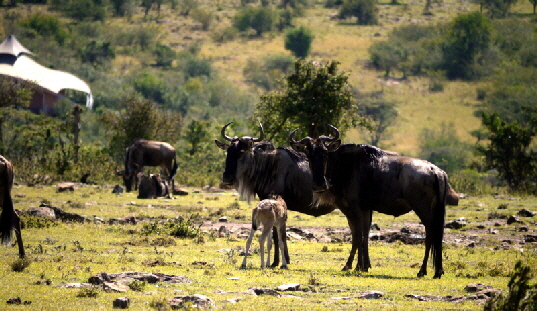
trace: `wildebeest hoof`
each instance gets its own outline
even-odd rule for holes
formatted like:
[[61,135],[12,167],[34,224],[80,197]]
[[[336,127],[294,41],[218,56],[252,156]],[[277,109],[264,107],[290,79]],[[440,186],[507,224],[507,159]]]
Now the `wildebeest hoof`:
[[241,265],[240,269],[246,269],[246,265]]
[[344,266],[342,270],[343,271],[347,271],[351,269],[352,268],[348,266]]
[[287,265],[283,266],[283,264],[280,268],[280,269],[284,269],[288,270],[288,266]]
[[422,277],[426,275],[428,273],[420,271],[417,275],[417,277],[421,278]]

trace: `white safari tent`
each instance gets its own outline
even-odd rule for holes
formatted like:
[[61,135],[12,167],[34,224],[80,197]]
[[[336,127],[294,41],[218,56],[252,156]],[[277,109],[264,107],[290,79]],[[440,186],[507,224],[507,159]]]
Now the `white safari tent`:
[[54,105],[60,98],[64,97],[64,89],[72,89],[86,93],[87,97],[86,106],[92,109],[93,101],[91,91],[89,85],[85,82],[72,74],[65,72],[47,68],[39,64],[27,55],[33,55],[33,53],[23,47],[13,35],[10,35],[4,42],[0,44],[0,74],[12,77],[18,79],[23,79],[35,83],[38,87],[35,92],[29,108],[35,112],[44,111],[50,114],[54,114]]

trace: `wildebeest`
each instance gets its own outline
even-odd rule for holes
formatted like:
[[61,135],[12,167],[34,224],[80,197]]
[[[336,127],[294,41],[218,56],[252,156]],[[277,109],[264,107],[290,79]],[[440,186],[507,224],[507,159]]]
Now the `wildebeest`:
[[[221,130],[221,136],[230,143],[226,143],[215,140],[216,145],[227,152],[224,172],[222,179],[224,185],[234,185],[243,199],[249,200],[256,194],[260,200],[268,199],[271,193],[282,196],[288,209],[314,216],[326,215],[336,208],[321,205],[317,206],[312,205],[313,200],[312,179],[308,162],[305,156],[287,148],[280,148],[274,149],[270,143],[263,142],[264,134],[260,123],[260,138],[246,136],[240,137],[230,137],[225,134],[226,128],[233,122],[229,122]],[[275,248],[275,260],[272,266],[279,266],[278,248]],[[287,263],[289,263],[286,246],[285,245]],[[277,243],[277,234],[274,234],[275,243]]]
[[[285,203],[281,196],[272,196],[268,199],[262,200],[252,209],[252,228],[246,243],[245,255],[241,267],[246,269],[246,261],[255,231],[258,229],[259,225],[263,225],[263,230],[259,240],[260,245],[261,269],[263,269],[267,267],[270,261],[270,254],[272,246],[272,240],[268,238],[272,228],[278,233],[278,240],[276,246],[281,252],[281,254],[285,254],[285,247],[284,240],[286,236],[285,227],[286,229],[287,213],[287,208]],[[282,256],[282,269],[287,269],[287,264],[285,256]],[[264,249],[265,240],[267,240],[267,259],[265,264]]]
[[160,177],[160,175],[152,174],[148,176],[143,174],[144,173],[139,173],[138,176],[139,183],[138,191],[139,193],[137,199],[152,199],[160,197],[166,197],[169,193],[167,182]]
[[444,231],[446,196],[448,191],[447,173],[427,161],[398,155],[389,154],[378,148],[369,145],[341,144],[338,129],[331,127],[337,131],[337,135],[333,138],[322,136],[316,139],[307,137],[298,142],[294,138],[294,131],[290,137],[291,145],[296,150],[305,153],[309,160],[313,179],[313,189],[317,193],[319,202],[326,204],[334,204],[346,215],[352,234],[352,250],[345,267],[352,268],[352,262],[357,249],[358,261],[357,270],[366,271],[371,267],[368,250],[368,239],[371,222],[372,210],[397,217],[412,211],[416,213],[425,227],[426,234],[424,259],[418,277],[426,276],[429,253],[432,253],[435,270],[434,278],[440,278],[444,273],[442,265],[442,242]]
[[10,244],[12,236],[12,231],[14,231],[17,239],[19,254],[21,258],[25,258],[25,252],[22,239],[20,219],[15,210],[11,194],[14,178],[14,170],[12,164],[0,154],[0,202],[2,209],[0,216],[0,239],[3,244]]
[[143,172],[144,166],[159,166],[161,169],[161,174],[165,176],[169,184],[171,180],[172,190],[173,193],[174,185],[173,179],[177,171],[178,166],[176,162],[176,151],[171,145],[165,142],[152,141],[143,139],[138,139],[126,149],[125,170],[116,172],[123,177],[127,193],[131,191],[133,182],[137,186],[136,178],[138,173]]

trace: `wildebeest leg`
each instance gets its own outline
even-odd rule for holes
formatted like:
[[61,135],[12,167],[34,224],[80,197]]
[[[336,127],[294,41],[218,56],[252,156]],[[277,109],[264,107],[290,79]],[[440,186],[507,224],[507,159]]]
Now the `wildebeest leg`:
[[247,268],[246,267],[246,263],[253,237],[255,233],[255,230],[252,228],[247,240],[245,252],[245,254],[241,267],[243,269]]
[[363,239],[364,251],[363,257],[365,270],[366,272],[370,267],[371,269],[371,264],[368,250],[369,234],[371,228],[372,218],[372,210],[362,211],[362,213],[364,229]]
[[352,269],[352,266],[354,258],[356,254],[357,246],[355,234],[355,227],[352,221],[351,222],[349,218],[347,218],[348,222],[351,232],[351,249],[350,254],[346,263],[342,270],[342,271],[346,271]]
[[282,264],[281,269],[288,269],[287,265],[287,261],[285,257],[286,251],[284,241],[286,239],[285,224],[284,224],[279,227],[281,231],[279,232],[279,236],[278,247],[275,248],[281,248],[280,249],[282,253]]
[[[265,264],[264,251],[264,245],[266,240],[269,235],[271,230],[272,230],[273,226],[270,226],[265,223],[263,225],[263,230],[261,235],[259,238],[260,247],[261,265],[261,269],[265,269],[265,267],[269,265],[268,264],[270,261],[270,253],[267,258],[267,264]],[[268,243],[272,243],[272,240],[269,239]],[[270,252],[270,248],[269,251]]]
[[432,242],[430,228],[427,224],[425,227],[426,234],[425,241],[425,252],[424,257],[421,268],[417,275],[417,277],[422,277],[426,275],[427,275],[427,264]]
[[[282,238],[284,245],[284,255],[286,259],[286,263],[288,264],[290,263],[290,259],[288,251],[286,235],[285,236],[286,229],[286,225],[284,225],[282,231],[284,232]],[[273,268],[278,267],[280,263],[280,252],[279,248],[275,248],[274,253],[274,260],[271,266]],[[278,236],[278,231],[277,229],[273,229],[273,236],[272,234],[273,240],[275,245],[278,245],[279,241]]]
[[20,217],[15,213],[14,212],[13,221],[13,226],[14,230],[17,240],[19,252],[19,256],[20,258],[24,258],[25,257],[25,253],[23,243],[21,232]]

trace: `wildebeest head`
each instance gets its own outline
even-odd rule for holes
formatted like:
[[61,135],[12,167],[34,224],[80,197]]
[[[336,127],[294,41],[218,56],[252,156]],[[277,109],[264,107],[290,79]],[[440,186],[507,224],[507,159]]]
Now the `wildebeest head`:
[[340,133],[338,129],[331,125],[329,126],[336,131],[336,136],[332,138],[325,136],[321,136],[316,139],[306,137],[299,141],[294,140],[295,130],[290,134],[290,144],[295,151],[304,153],[308,158],[313,180],[313,191],[318,192],[323,192],[328,189],[329,185],[325,177],[327,168],[328,152],[337,150],[341,144],[341,140],[339,140]]
[[[136,171],[134,170],[127,170],[123,169],[125,170],[118,170],[116,171],[116,175],[121,176],[123,179],[127,192],[130,192],[132,189],[132,185],[138,181],[135,179],[136,175]],[[137,167],[139,166],[135,163],[133,164]]]
[[[247,136],[239,137],[230,137],[225,134],[226,129],[232,122],[230,122],[224,126],[221,131],[221,136],[226,140],[230,142],[229,144],[215,140],[216,145],[223,150],[227,151],[225,169],[222,181],[224,185],[230,185],[235,183],[238,164],[241,158],[246,154],[252,152],[256,143],[261,142],[264,138],[264,132],[261,123],[259,123],[260,129],[260,137],[256,138]],[[263,145],[263,148],[271,147],[270,143],[269,145]]]

